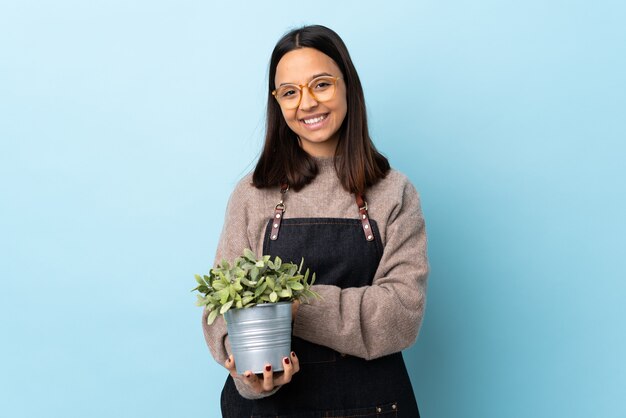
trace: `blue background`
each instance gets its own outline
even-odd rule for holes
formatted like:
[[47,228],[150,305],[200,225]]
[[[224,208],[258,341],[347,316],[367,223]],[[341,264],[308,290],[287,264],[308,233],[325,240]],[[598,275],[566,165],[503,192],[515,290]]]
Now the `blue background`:
[[305,23],[320,23],[337,30],[348,46],[363,82],[374,141],[395,167],[407,174],[421,193],[429,237],[430,275],[427,313],[417,344],[405,353],[423,417],[626,417],[625,267],[626,41],[626,8],[621,1],[414,1],[410,2],[320,1],[311,4],[287,2],[99,1],[5,1],[0,4],[0,285],[0,410],[5,417],[218,417],[219,394],[226,372],[211,359],[201,334],[200,309],[194,306],[193,274],[207,271],[211,265],[229,194],[236,181],[252,167],[262,144],[268,58],[275,43],[286,30]]

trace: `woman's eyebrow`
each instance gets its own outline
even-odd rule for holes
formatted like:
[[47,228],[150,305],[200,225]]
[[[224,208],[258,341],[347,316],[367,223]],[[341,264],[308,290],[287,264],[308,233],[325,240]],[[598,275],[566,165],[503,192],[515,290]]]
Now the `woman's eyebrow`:
[[[314,79],[321,76],[330,76],[332,77],[334,75],[324,72],[323,73],[319,73],[312,76],[309,80],[309,82]],[[279,87],[285,85],[298,85],[298,83],[292,82],[288,82],[284,83],[280,83]]]

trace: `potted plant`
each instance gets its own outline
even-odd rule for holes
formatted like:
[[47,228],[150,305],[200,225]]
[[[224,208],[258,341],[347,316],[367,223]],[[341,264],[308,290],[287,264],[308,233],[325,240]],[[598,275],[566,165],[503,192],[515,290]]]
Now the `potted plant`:
[[291,350],[291,304],[296,300],[306,303],[310,297],[320,296],[310,289],[316,279],[314,272],[309,283],[309,268],[302,275],[303,258],[300,265],[283,262],[278,256],[272,261],[270,256],[266,255],[258,259],[251,250],[245,249],[242,257],[238,257],[231,263],[224,260],[207,275],[195,275],[198,286],[191,291],[199,291],[197,305],[209,310],[207,322],[210,326],[220,314],[224,316],[238,373],[250,370],[255,373],[261,373],[266,364],[271,364],[274,371],[282,370],[282,358],[288,356]]

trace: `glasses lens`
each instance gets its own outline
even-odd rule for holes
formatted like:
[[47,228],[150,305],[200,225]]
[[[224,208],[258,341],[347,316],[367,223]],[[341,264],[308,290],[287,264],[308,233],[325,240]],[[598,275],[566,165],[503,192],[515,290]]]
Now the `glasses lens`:
[[329,100],[334,96],[336,86],[336,82],[335,78],[331,77],[327,77],[319,77],[311,81],[309,84],[310,91],[311,91],[317,100],[321,102]]
[[288,109],[297,107],[300,97],[301,92],[299,87],[291,85],[283,85],[276,90],[276,97],[278,101],[281,106]]

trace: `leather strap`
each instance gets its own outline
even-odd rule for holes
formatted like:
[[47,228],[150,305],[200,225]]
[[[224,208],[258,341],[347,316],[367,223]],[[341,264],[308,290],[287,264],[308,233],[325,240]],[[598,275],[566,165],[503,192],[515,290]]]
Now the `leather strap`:
[[356,202],[358,207],[362,225],[365,236],[367,241],[372,241],[374,238],[373,234],[369,220],[368,213],[368,207],[363,195],[360,193],[356,193]]
[[[360,193],[356,193],[356,200],[365,237],[367,241],[373,241],[374,238],[368,215],[368,207],[363,195]],[[280,227],[286,208],[283,197],[275,207],[272,223],[272,228],[270,236],[270,240],[277,240],[279,235]],[[288,184],[284,183],[281,186],[281,194],[284,195],[289,189]]]
[[[270,240],[277,240],[278,238],[281,223],[284,213],[286,210],[286,206],[282,198],[275,207],[272,223],[272,228],[270,236]],[[284,195],[289,189],[288,184],[282,182],[281,187],[281,194]]]

